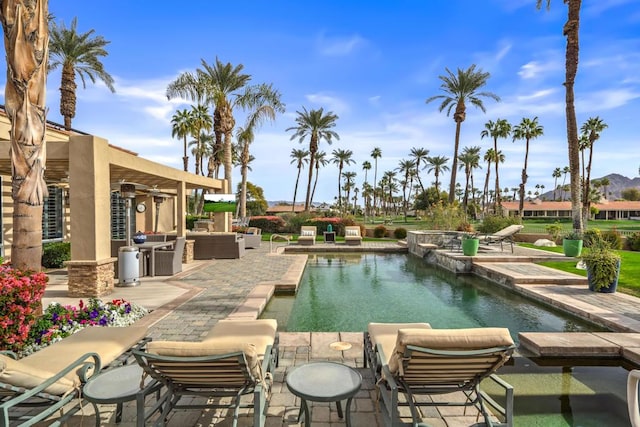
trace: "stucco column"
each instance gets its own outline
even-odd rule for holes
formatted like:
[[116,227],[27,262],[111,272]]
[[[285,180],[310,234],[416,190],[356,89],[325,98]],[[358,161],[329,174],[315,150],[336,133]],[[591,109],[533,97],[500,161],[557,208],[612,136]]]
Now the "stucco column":
[[184,181],[179,181],[176,186],[176,191],[177,195],[176,200],[176,215],[177,221],[176,232],[177,236],[183,237],[186,236],[186,223],[187,201],[187,197],[186,186]]
[[70,225],[72,238],[71,259],[67,264],[69,276],[69,297],[97,297],[112,293],[114,285],[114,266],[115,258],[111,258],[110,219],[110,179],[108,142],[103,138],[88,136],[71,136],[69,140]]

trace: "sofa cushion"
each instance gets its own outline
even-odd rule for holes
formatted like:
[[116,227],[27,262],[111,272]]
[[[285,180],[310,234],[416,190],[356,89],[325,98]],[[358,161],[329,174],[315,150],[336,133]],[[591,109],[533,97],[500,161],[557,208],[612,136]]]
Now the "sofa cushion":
[[352,229],[348,229],[350,230],[346,230],[346,236],[359,236],[359,234],[358,230]]
[[309,230],[302,230],[301,232],[301,236],[314,236],[314,232]]
[[374,348],[379,344],[381,345],[386,359],[382,363],[387,363],[393,352],[396,342],[399,328],[411,328],[430,329],[431,327],[429,323],[380,323],[372,322],[368,324],[368,331],[371,342]]
[[[31,389],[38,386],[50,378],[56,375],[57,372],[50,371],[31,364],[25,363],[21,360],[15,360],[5,355],[0,355],[0,381],[18,387],[22,387],[26,389]],[[74,388],[79,387],[80,381],[77,375],[74,375],[75,380],[64,377],[59,379],[44,390],[47,393],[59,396],[65,394]]]
[[277,321],[273,319],[239,320],[226,320],[219,320],[208,333],[203,340],[207,342],[216,342],[220,345],[231,345],[238,342],[246,342],[254,344],[259,357],[264,357],[268,345],[274,346],[277,330]]

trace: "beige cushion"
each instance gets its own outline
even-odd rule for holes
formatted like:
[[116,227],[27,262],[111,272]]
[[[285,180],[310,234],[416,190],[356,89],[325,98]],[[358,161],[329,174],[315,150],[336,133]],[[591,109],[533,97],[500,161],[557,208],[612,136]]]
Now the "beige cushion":
[[[29,389],[36,387],[48,379],[54,376],[58,372],[42,369],[37,366],[26,364],[20,360],[16,360],[4,355],[0,355],[0,381],[18,387],[22,387]],[[62,395],[79,386],[80,381],[77,375],[74,375],[72,380],[65,377],[61,378],[49,386],[44,391],[53,395]]]
[[277,333],[277,321],[273,319],[241,320],[235,320],[225,319],[217,322],[204,338],[202,342],[214,342],[222,346],[226,346],[241,342],[247,342],[255,345],[256,351],[260,358],[264,357],[268,345],[273,346]]
[[459,329],[401,329],[398,331],[396,344],[388,363],[390,371],[395,374],[399,369],[407,345],[410,345],[432,349],[446,350],[450,350],[454,351],[459,350],[475,350],[506,346],[510,346],[514,344],[508,329],[506,328],[481,328]]
[[235,344],[221,345],[216,342],[207,341],[199,342],[173,341],[152,341],[147,344],[147,352],[163,356],[180,357],[190,357],[213,356],[239,352],[244,353],[247,364],[252,375],[261,381],[262,377],[259,359],[254,345],[246,342],[236,342]]
[[314,235],[313,231],[307,230],[302,230],[301,232],[301,236],[312,236]]
[[348,229],[350,230],[346,230],[346,235],[349,236],[357,236],[359,235],[358,230],[356,230]]
[[379,344],[382,346],[385,358],[387,359],[382,362],[387,363],[392,353],[396,343],[398,330],[402,328],[414,328],[429,329],[431,328],[429,323],[378,323],[372,322],[368,324],[368,332],[374,349]]

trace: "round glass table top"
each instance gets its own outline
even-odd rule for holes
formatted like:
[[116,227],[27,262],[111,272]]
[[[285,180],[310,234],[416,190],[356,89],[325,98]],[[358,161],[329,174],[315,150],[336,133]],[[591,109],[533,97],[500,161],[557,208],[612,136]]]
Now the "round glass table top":
[[360,389],[362,381],[362,377],[359,372],[343,364],[332,362],[313,362],[295,368],[287,374],[286,379],[287,386],[291,392],[305,399],[315,401],[327,401],[329,402],[341,400],[352,396]]

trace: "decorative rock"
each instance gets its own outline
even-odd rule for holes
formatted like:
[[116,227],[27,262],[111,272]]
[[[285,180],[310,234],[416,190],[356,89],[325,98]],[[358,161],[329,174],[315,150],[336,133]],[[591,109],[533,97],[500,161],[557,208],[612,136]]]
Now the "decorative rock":
[[545,247],[556,247],[556,244],[552,241],[548,239],[539,239],[534,242],[534,246]]

